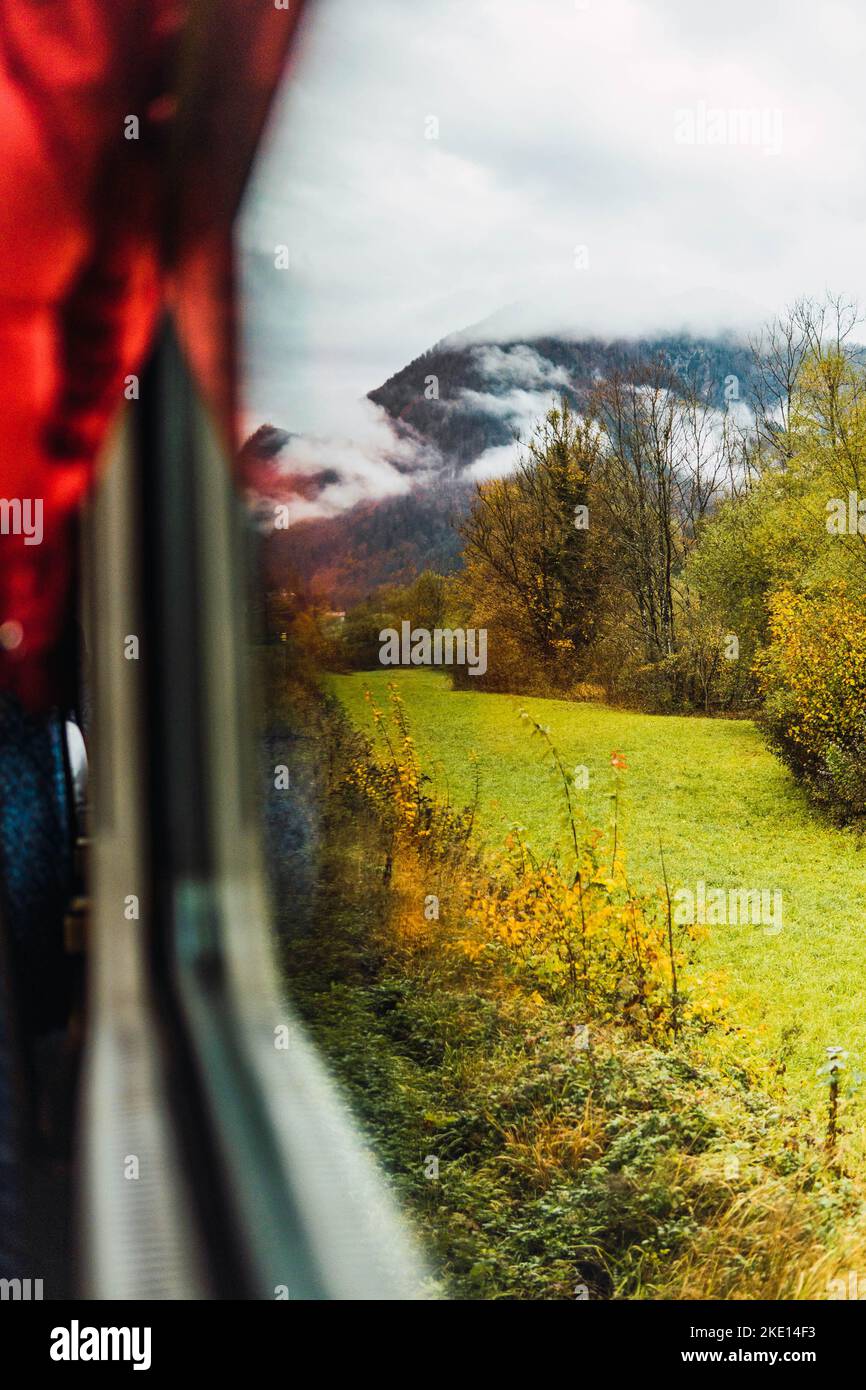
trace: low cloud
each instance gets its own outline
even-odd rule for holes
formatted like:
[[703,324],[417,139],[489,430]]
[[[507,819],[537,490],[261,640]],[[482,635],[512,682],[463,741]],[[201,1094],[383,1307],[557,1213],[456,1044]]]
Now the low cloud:
[[474,481],[483,482],[495,478],[504,476],[513,470],[518,456],[516,446],[512,444],[492,447],[484,452],[467,470],[467,476]]
[[266,512],[270,503],[288,503],[291,522],[334,515],[366,499],[403,495],[443,467],[440,453],[408,426],[396,426],[382,408],[367,399],[355,402],[353,410],[344,412],[341,430],[328,435],[308,434],[289,435],[274,459],[266,482],[260,490]]
[[567,385],[569,375],[563,367],[558,367],[526,344],[516,344],[504,348],[487,344],[473,349],[471,354],[473,361],[488,382],[498,385],[514,385],[529,390],[543,386],[558,387]]

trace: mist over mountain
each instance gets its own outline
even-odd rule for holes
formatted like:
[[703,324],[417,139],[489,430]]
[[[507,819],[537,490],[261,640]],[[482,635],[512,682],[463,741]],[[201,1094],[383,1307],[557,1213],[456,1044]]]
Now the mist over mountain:
[[445,468],[479,477],[506,471],[513,450],[515,430],[525,436],[555,397],[565,396],[577,411],[583,410],[596,383],[616,372],[640,372],[640,364],[663,360],[673,373],[697,384],[708,406],[724,409],[726,384],[735,378],[737,399],[749,400],[756,367],[750,346],[730,335],[702,339],[685,334],[651,338],[603,340],[598,337],[575,341],[559,337],[540,337],[525,341],[478,341],[474,329],[445,339],[368,393],[368,399],[383,408],[399,427],[410,427],[426,445],[435,445]]
[[[536,337],[529,340],[486,341],[482,326],[449,336],[370,391],[366,399],[381,411],[387,427],[382,463],[405,478],[405,490],[397,496],[370,496],[329,516],[305,517],[285,532],[275,532],[267,542],[267,568],[273,583],[291,569],[307,586],[336,607],[351,606],[384,582],[405,582],[427,567],[447,574],[459,566],[460,542],[454,526],[467,511],[476,482],[506,473],[516,460],[516,436],[527,438],[536,420],[562,395],[580,412],[598,382],[618,371],[641,377],[642,365],[663,361],[672,372],[698,386],[708,407],[723,409],[730,396],[748,402],[757,370],[747,342],[729,334],[701,338],[686,333],[631,339]],[[339,466],[329,471],[329,484],[319,496],[340,492]]]

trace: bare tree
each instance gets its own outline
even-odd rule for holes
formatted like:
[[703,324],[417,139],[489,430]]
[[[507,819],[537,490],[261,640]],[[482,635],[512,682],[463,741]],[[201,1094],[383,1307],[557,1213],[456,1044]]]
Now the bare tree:
[[805,307],[807,301],[801,301],[767,324],[749,343],[755,365],[754,402],[756,429],[760,446],[774,455],[781,454],[783,459],[790,459],[790,431],[800,370],[810,348],[811,316]]
[[743,446],[741,437],[726,415],[709,405],[707,385],[696,377],[677,377],[662,357],[653,362],[636,364],[627,374],[617,374],[598,385],[591,409],[606,438],[599,469],[601,505],[605,513],[612,554],[620,578],[632,602],[647,661],[657,661],[674,656],[677,649],[677,578],[703,519],[730,488],[737,472],[737,450]]
[[840,423],[844,415],[841,399],[847,384],[849,388],[853,332],[864,320],[857,302],[843,295],[828,292],[821,301],[804,296],[767,325],[750,343],[756,369],[754,399],[757,435],[762,449],[769,452],[771,460],[787,464],[796,450],[796,416],[804,401],[804,367],[811,364],[823,413],[823,423],[832,444],[838,443]]

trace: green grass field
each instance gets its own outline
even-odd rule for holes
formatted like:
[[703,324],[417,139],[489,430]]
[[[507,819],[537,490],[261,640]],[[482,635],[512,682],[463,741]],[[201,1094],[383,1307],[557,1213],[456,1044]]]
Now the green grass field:
[[816,1073],[829,1043],[850,1049],[852,1066],[866,1066],[866,849],[856,834],[824,824],[789,774],[767,750],[752,722],[645,715],[587,704],[451,691],[447,677],[429,672],[372,672],[332,678],[332,687],[354,720],[368,731],[372,725],[363,693],[369,687],[380,706],[386,703],[388,680],[397,681],[423,764],[458,804],[471,798],[473,751],[481,771],[480,823],[486,840],[495,845],[515,822],[523,826],[533,846],[546,853],[562,842],[561,798],[542,755],[542,746],[518,715],[524,707],[549,731],[569,770],[580,764],[589,768],[589,788],[575,795],[590,824],[608,826],[611,818],[611,750],[625,754],[628,769],[621,777],[620,823],[626,838],[629,869],[636,884],[647,887],[661,882],[658,842],[661,831],[671,888],[694,887],[701,878],[708,887],[781,890],[783,897],[783,930],[771,936],[760,926],[713,926],[701,951],[707,967],[725,970],[733,1012],[761,1032],[769,1054],[777,1057],[785,1035],[790,1044],[789,1074],[801,1081],[805,1100],[819,1097]]

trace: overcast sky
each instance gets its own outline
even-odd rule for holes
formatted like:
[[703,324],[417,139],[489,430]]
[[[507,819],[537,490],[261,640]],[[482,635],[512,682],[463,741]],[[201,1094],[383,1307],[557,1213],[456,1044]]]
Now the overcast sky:
[[[379,428],[358,399],[438,339],[507,308],[502,325],[532,331],[623,333],[686,325],[705,330],[758,322],[796,296],[835,287],[866,299],[866,89],[863,77],[866,9],[856,3],[731,0],[714,6],[689,0],[314,0],[248,194],[240,230],[246,281],[247,405],[250,419],[322,435]],[[273,265],[278,245],[289,248],[288,270]]]

